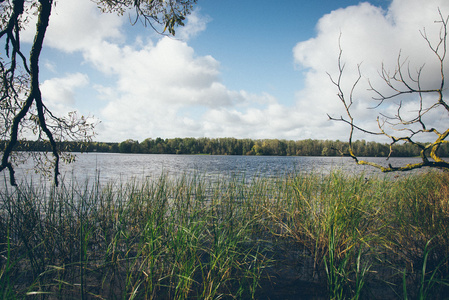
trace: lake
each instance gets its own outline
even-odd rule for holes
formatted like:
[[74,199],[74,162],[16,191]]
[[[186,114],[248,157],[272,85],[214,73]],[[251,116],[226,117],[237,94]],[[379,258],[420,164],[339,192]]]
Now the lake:
[[[162,173],[173,176],[196,174],[204,176],[243,176],[248,179],[257,176],[266,176],[271,177],[288,173],[311,173],[328,174],[331,170],[340,169],[349,174],[359,174],[363,172],[366,176],[378,175],[387,176],[375,168],[367,166],[358,166],[350,157],[309,157],[287,156],[228,156],[141,154],[93,153],[77,153],[75,163],[61,165],[61,175],[65,180],[74,178],[79,181],[91,180],[98,176],[101,183],[112,181],[124,182],[134,178],[138,179],[147,178],[158,178]],[[411,162],[418,162],[420,158],[392,158],[388,161],[384,158],[369,158],[370,161],[384,164],[391,163],[393,166]],[[29,171],[31,164],[16,169],[18,180],[32,176],[36,183],[36,175]]]

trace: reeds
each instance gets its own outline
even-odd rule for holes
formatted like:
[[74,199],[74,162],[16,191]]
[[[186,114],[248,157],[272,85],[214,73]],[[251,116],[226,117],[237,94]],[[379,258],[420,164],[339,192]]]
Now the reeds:
[[[1,254],[0,291],[2,299],[30,298],[51,299],[221,299],[281,298],[294,292],[298,295],[314,295],[316,299],[412,298],[427,299],[444,298],[449,280],[449,205],[449,174],[438,172],[402,177],[395,179],[345,175],[337,171],[327,175],[284,175],[274,178],[259,177],[248,182],[243,178],[227,177],[211,180],[195,175],[172,178],[163,174],[160,178],[109,184],[65,182],[58,188],[23,184],[17,189],[6,189],[0,195],[0,248]],[[290,284],[289,289],[277,290],[283,282],[308,282],[314,289],[305,289],[304,285]]]

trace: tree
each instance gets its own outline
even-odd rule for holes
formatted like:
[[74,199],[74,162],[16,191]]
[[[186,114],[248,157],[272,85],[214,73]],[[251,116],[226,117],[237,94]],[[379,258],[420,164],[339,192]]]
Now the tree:
[[121,142],[118,147],[121,154],[122,153],[139,153],[140,151],[139,142],[136,140],[128,139],[128,140]]
[[[348,95],[343,91],[342,83],[345,66],[342,62],[342,50],[341,45],[338,60],[339,76],[335,79],[328,74],[332,82],[338,90],[338,96],[346,111],[346,116],[337,118],[328,115],[329,119],[346,123],[350,126],[348,152],[343,154],[352,157],[359,165],[368,165],[378,168],[383,172],[406,171],[424,167],[431,167],[449,170],[449,162],[443,159],[439,150],[441,146],[448,143],[449,127],[448,117],[449,105],[445,99],[445,66],[447,51],[447,41],[449,16],[445,18],[439,10],[439,19],[436,23],[440,25],[439,37],[437,43],[432,43],[425,30],[420,32],[431,53],[438,63],[437,74],[438,82],[427,82],[423,76],[424,65],[418,68],[416,72],[412,72],[408,59],[403,59],[400,52],[397,58],[397,63],[395,71],[390,73],[383,65],[379,74],[385,87],[390,92],[386,93],[375,87],[369,82],[370,90],[376,95],[372,98],[378,102],[376,108],[396,100],[396,113],[392,115],[381,114],[377,115],[377,131],[368,130],[357,125],[351,111],[354,101],[354,91],[362,77],[359,64],[358,68],[358,77],[354,83]],[[408,164],[400,166],[394,166],[390,164],[386,167],[379,164],[359,159],[355,153],[353,138],[355,130],[368,135],[384,136],[390,139],[388,159],[392,154],[395,145],[402,143],[408,143],[418,150],[421,159],[419,163]],[[446,123],[443,128],[434,127],[430,124],[435,115],[445,119]],[[406,103],[409,108],[412,103],[414,108],[412,115],[410,109],[404,109]]]
[[[94,124],[91,119],[72,112],[65,117],[56,116],[47,108],[41,94],[39,78],[39,60],[52,10],[57,0],[0,0],[0,38],[6,52],[0,55],[0,139],[7,142],[4,147],[0,166],[0,171],[8,170],[11,184],[16,185],[13,163],[17,161],[17,154],[14,150],[19,141],[31,138],[41,141],[46,141],[52,146],[54,181],[58,185],[59,165],[62,153],[58,145],[61,141],[74,140],[80,140],[89,141],[94,135]],[[97,3],[98,7],[104,12],[123,14],[134,11],[135,23],[139,20],[157,30],[156,26],[163,26],[162,32],[167,31],[174,36],[176,26],[183,25],[183,21],[190,12],[197,0],[91,0]],[[29,55],[22,51],[21,33],[32,15],[37,15],[36,22],[36,32]],[[42,166],[41,159],[47,159],[47,155],[35,156],[37,166]]]

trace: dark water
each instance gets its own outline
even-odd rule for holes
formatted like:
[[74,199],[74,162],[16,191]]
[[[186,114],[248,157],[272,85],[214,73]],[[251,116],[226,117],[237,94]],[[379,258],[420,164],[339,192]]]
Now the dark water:
[[[257,176],[275,176],[287,173],[313,173],[326,174],[332,170],[339,169],[348,174],[358,174],[363,172],[367,176],[375,175],[386,176],[373,167],[356,165],[352,159],[347,157],[287,157],[265,156],[220,156],[198,155],[164,155],[136,154],[85,153],[76,155],[76,162],[61,166],[61,175],[65,180],[74,178],[80,180],[99,178],[101,182],[116,181],[124,182],[133,178],[139,179],[148,177],[157,178],[163,173],[172,176],[195,174],[205,176],[243,176],[248,179]],[[369,158],[369,160],[386,165],[390,162],[393,166],[419,160],[416,158],[392,158],[388,161],[384,158]],[[18,176],[37,176],[30,173],[24,175],[27,165],[17,170]]]

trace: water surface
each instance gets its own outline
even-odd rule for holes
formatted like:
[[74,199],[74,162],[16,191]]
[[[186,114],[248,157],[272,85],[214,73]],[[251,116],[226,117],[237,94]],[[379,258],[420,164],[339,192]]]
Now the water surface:
[[[141,179],[150,177],[157,178],[163,173],[170,176],[189,175],[195,174],[205,176],[243,176],[249,179],[255,176],[276,176],[288,173],[312,173],[327,174],[332,170],[339,169],[348,174],[358,174],[363,173],[367,176],[377,175],[386,176],[377,169],[369,166],[358,166],[350,157],[308,157],[286,156],[221,156],[199,155],[131,154],[103,153],[76,153],[76,162],[61,166],[61,174],[64,179],[89,180],[99,178],[101,182],[116,181],[124,182],[133,178]],[[368,160],[386,165],[391,162],[392,166],[419,161],[419,158],[392,158],[388,161],[384,158],[370,158]],[[27,169],[31,168],[31,164],[17,168],[18,177],[34,176],[31,171],[24,175]]]

